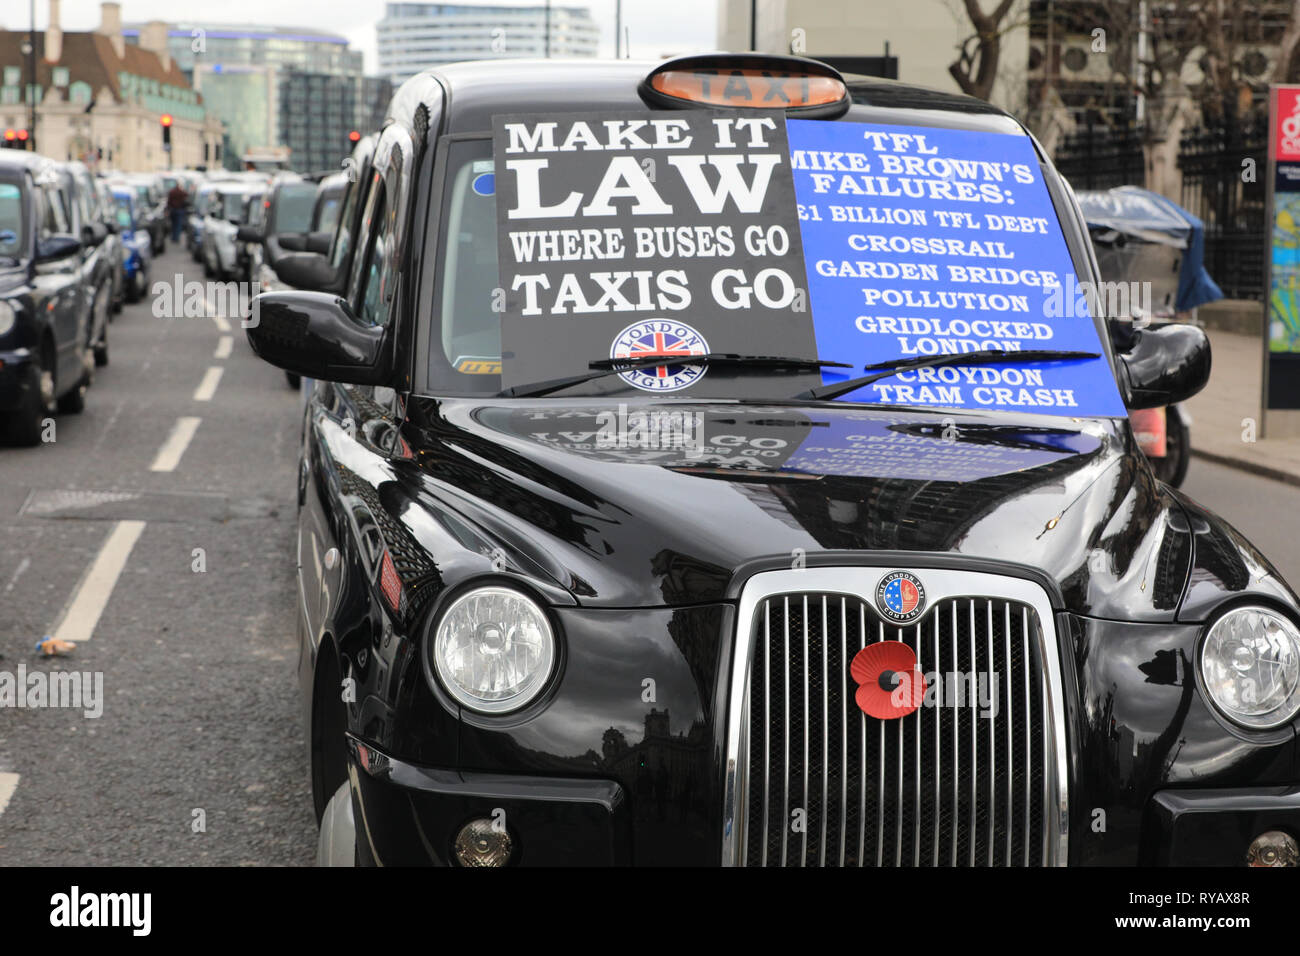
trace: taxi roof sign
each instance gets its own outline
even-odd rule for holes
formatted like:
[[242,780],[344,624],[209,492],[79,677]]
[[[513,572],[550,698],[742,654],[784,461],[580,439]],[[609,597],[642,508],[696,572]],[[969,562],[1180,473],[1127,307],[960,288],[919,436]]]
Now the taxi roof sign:
[[837,70],[822,62],[801,57],[757,54],[703,54],[672,59],[661,64],[646,77],[641,89],[643,98],[656,105],[683,108],[782,109],[801,116],[837,115],[847,109],[849,98],[847,87]]

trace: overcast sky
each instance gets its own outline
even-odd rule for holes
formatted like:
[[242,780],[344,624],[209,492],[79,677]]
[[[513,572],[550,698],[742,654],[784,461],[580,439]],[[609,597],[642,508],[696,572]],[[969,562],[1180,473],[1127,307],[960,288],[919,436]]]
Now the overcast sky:
[[[366,54],[366,72],[376,72],[374,24],[384,16],[385,0],[229,0],[216,3],[195,0],[121,0],[123,21],[132,22],[159,19],[175,22],[184,20],[308,27],[342,34]],[[664,54],[713,49],[716,45],[717,0],[623,0],[623,21],[629,32],[631,54],[635,57],[657,57]],[[62,0],[60,19],[64,30],[79,31],[92,29],[100,23],[100,0]],[[603,33],[602,55],[613,56],[616,0],[554,0],[555,5],[589,6]],[[6,29],[28,29],[29,23],[27,0],[4,0],[0,23]],[[36,29],[44,28],[48,18],[48,0],[37,0]],[[542,6],[537,0],[497,0],[511,5]],[[487,0],[456,0],[470,5],[493,5]]]

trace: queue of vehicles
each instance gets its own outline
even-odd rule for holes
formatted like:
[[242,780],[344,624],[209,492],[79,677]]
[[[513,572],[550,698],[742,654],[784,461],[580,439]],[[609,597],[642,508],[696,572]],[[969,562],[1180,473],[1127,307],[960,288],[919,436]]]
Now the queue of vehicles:
[[[45,424],[56,414],[81,412],[97,368],[109,364],[110,321],[126,302],[139,302],[150,290],[152,261],[165,250],[172,228],[168,196],[177,184],[186,192],[189,219],[198,199],[216,189],[237,191],[239,224],[257,211],[270,178],[264,174],[178,172],[95,174],[82,162],[55,160],[38,154],[4,151],[0,156],[0,437],[12,444],[35,445],[49,432]],[[218,253],[222,278],[249,279],[249,243],[239,243],[236,254]],[[238,225],[224,221],[211,231],[233,236]]]

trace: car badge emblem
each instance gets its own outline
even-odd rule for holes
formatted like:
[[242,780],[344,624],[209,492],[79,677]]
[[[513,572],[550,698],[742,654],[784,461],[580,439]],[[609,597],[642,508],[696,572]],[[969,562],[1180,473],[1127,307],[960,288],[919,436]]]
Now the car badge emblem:
[[666,360],[664,365],[639,368],[620,373],[620,378],[628,384],[640,390],[652,392],[669,392],[685,388],[702,378],[706,371],[703,365],[672,365],[672,357],[704,355],[709,351],[708,344],[698,331],[685,323],[663,319],[647,319],[629,326],[619,333],[611,345],[610,359],[634,359],[664,356]]
[[860,685],[855,695],[857,705],[866,715],[883,720],[898,719],[915,712],[924,700],[926,683],[913,650],[902,641],[881,641],[862,648],[854,657],[850,666],[850,676]]
[[924,610],[926,602],[924,586],[917,577],[906,571],[895,571],[886,575],[879,583],[876,594],[876,605],[879,610],[891,623],[900,624],[908,623],[919,617]]

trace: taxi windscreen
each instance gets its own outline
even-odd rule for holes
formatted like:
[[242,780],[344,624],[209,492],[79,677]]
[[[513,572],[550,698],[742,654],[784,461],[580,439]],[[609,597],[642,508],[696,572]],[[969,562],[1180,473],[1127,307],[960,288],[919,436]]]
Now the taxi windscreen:
[[277,195],[275,211],[275,232],[280,233],[300,233],[309,231],[312,226],[312,217],[318,188],[312,183],[290,183],[282,186]]
[[[773,399],[825,394],[847,402],[1111,417],[1126,414],[1101,339],[1101,325],[1061,226],[1057,205],[1029,137],[978,130],[793,119],[771,110],[730,117],[707,110],[637,114],[524,114],[495,116],[492,138],[446,140],[429,342],[428,387],[441,394],[532,394],[536,384],[587,377],[559,389],[561,395]],[[872,383],[856,384],[867,365],[905,366]],[[590,371],[628,361],[610,375],[590,377]],[[973,351],[983,361],[961,363]]]
[[21,255],[25,231],[22,192],[18,184],[0,182],[0,255],[14,260]]

